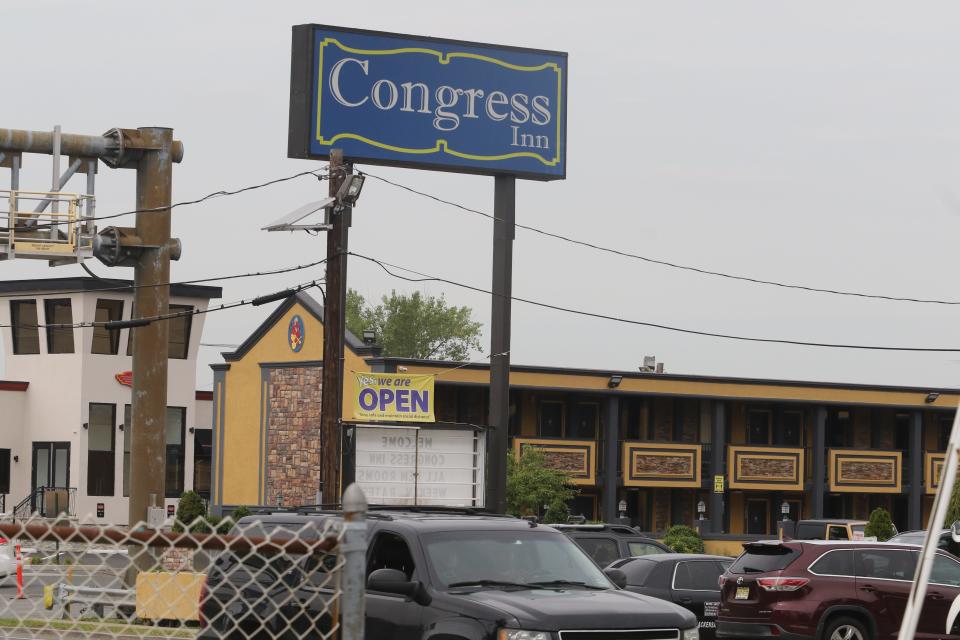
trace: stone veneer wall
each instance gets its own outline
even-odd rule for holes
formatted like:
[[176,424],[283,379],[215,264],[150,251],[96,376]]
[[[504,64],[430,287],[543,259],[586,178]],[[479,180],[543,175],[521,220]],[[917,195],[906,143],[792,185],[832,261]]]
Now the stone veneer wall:
[[320,430],[322,369],[318,367],[299,367],[295,368],[274,368],[269,371],[269,421],[267,432],[266,504],[276,506],[282,496],[283,505],[296,505],[315,504],[320,480]]

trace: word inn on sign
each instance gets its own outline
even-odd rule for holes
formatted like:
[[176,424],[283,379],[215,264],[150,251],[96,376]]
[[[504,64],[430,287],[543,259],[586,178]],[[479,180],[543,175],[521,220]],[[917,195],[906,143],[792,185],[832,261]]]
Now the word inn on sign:
[[565,177],[566,127],[566,53],[562,53],[308,25],[294,27],[293,82],[291,90],[290,157],[326,158],[333,147],[342,149],[347,160],[478,173],[510,173],[522,177],[547,180]]

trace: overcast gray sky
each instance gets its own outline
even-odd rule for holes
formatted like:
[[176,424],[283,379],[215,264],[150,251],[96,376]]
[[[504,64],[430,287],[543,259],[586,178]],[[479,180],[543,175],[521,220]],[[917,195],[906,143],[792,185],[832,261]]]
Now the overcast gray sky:
[[[473,2],[68,2],[4,0],[2,11],[4,64],[0,127],[46,130],[59,123],[68,132],[98,134],[112,127],[171,126],[186,147],[185,159],[175,170],[174,201],[287,175],[322,164],[285,158],[291,25],[308,22],[569,51],[568,179],[553,183],[518,182],[517,221],[656,258],[760,278],[900,296],[960,299],[954,249],[960,225],[960,7],[956,3],[826,2]],[[515,244],[514,295],[620,316],[703,330],[787,339],[960,348],[960,307],[884,302],[778,289],[697,275],[615,257],[520,231]],[[656,354],[669,372],[914,385],[960,386],[960,355],[867,352],[731,342],[572,316],[515,303],[512,358],[515,363],[635,370],[645,354]],[[307,262],[326,251],[323,238],[259,232],[260,225],[326,192],[326,184],[302,180],[174,211],[174,234],[183,240],[183,258],[172,267],[175,280],[242,272]],[[350,247],[364,254],[486,288],[490,284],[491,222],[370,181],[355,212]],[[485,211],[492,208],[493,178],[374,167],[370,171]],[[240,343],[270,311],[262,306],[210,314],[204,336],[205,342]],[[134,173],[100,169],[97,212],[105,214],[133,208]],[[372,299],[391,289],[410,291],[418,285],[393,280],[374,266],[353,260],[348,283]],[[323,274],[319,271],[223,283],[226,301],[273,290]],[[1,279],[82,275],[79,266],[52,268],[23,259],[0,265]],[[489,324],[488,297],[433,283],[419,289],[473,307],[477,319]],[[20,186],[41,191],[49,184],[49,158],[31,155]],[[203,349],[197,386],[210,388],[208,363],[220,360],[216,349]],[[90,268],[107,277],[132,277],[132,269],[109,269],[94,261]]]

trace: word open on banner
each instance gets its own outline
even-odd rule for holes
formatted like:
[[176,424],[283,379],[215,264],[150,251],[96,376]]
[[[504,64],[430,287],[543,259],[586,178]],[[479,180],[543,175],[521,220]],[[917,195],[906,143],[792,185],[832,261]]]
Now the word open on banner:
[[434,422],[434,375],[422,375],[355,372],[355,390],[353,400],[353,419],[369,421],[417,422]]

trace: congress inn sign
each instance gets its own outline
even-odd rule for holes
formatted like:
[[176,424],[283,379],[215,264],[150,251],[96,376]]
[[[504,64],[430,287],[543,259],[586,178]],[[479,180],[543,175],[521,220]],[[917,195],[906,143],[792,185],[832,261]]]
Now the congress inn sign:
[[566,87],[567,55],[563,53],[312,25],[294,27],[288,156],[299,158],[327,158],[332,147],[342,149],[344,156],[354,162],[395,165],[481,174],[510,174],[518,177],[543,180],[564,179],[566,170]]

